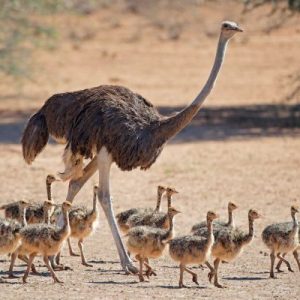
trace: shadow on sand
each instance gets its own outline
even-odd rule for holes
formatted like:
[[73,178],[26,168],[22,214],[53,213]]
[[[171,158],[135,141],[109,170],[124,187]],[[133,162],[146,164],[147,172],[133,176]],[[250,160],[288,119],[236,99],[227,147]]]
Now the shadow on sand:
[[[246,139],[273,136],[271,137],[286,136],[300,136],[300,104],[288,105],[281,105],[260,105],[238,106],[206,107],[201,110],[189,125],[172,140],[172,143],[184,143],[198,141],[225,140],[232,139]],[[29,118],[35,111],[22,111],[10,112],[0,111],[0,143],[4,144],[9,143],[19,143],[25,125]],[[161,114],[166,115],[170,115],[185,108],[183,107],[157,107]]]
[[248,276],[244,277],[222,277],[223,279],[233,281],[253,281],[266,280],[269,279],[265,277],[261,277],[255,276],[257,277],[251,277]]

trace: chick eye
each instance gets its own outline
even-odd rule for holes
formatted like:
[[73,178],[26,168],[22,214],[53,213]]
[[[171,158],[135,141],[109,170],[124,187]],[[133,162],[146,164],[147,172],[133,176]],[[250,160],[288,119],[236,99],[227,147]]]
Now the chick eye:
[[228,24],[224,24],[223,28],[224,26],[224,28],[228,28]]

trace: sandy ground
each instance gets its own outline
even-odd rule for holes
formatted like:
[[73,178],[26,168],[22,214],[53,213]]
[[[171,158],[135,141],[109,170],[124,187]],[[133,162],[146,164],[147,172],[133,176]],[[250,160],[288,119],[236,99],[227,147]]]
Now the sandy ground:
[[[97,31],[92,39],[86,41],[68,40],[52,52],[38,51],[35,58],[44,65],[35,83],[26,83],[21,95],[16,94],[6,77],[7,86],[1,88],[0,115],[0,187],[1,193],[0,204],[23,198],[34,201],[43,201],[45,197],[44,177],[48,174],[62,170],[61,157],[63,146],[50,144],[30,167],[23,162],[19,140],[22,129],[29,115],[43,103],[47,97],[56,92],[83,88],[104,83],[111,83],[125,85],[141,93],[166,113],[179,109],[193,98],[204,82],[212,63],[217,38],[213,24],[224,18],[235,17],[242,22],[248,31],[234,39],[230,45],[226,61],[215,90],[203,110],[190,126],[169,143],[154,166],[148,171],[121,172],[114,165],[111,176],[115,212],[132,207],[155,206],[156,185],[162,184],[176,187],[180,192],[174,201],[174,206],[184,212],[176,218],[176,234],[186,234],[195,222],[202,220],[209,209],[214,209],[225,219],[227,202],[234,201],[240,206],[236,214],[237,224],[247,230],[247,212],[251,207],[256,209],[265,217],[255,223],[255,237],[253,242],[234,263],[220,265],[221,280],[228,288],[219,290],[207,281],[207,270],[193,269],[198,273],[200,286],[195,286],[186,274],[185,281],[189,288],[177,289],[179,272],[175,263],[170,260],[166,251],[164,257],[152,262],[159,275],[144,283],[139,283],[137,277],[132,275],[126,276],[120,269],[116,250],[104,214],[100,212],[100,225],[94,235],[85,241],[85,255],[94,266],[90,268],[80,265],[78,257],[68,257],[67,249],[63,249],[63,262],[72,267],[74,271],[63,271],[56,274],[66,283],[53,285],[52,280],[41,261],[37,261],[43,276],[30,276],[28,285],[22,285],[20,279],[11,280],[6,284],[1,284],[0,297],[7,299],[27,299],[31,297],[53,299],[78,299],[181,298],[210,297],[216,299],[299,299],[300,274],[292,257],[288,256],[296,273],[285,272],[279,274],[276,280],[269,279],[269,258],[260,238],[261,230],[270,222],[290,220],[289,208],[291,204],[299,204],[300,172],[300,148],[298,96],[286,101],[286,97],[294,88],[293,76],[298,72],[300,34],[298,17],[294,17],[280,28],[266,35],[262,17],[269,13],[267,8],[242,18],[239,9],[232,5],[224,8],[206,7],[201,11],[203,18],[198,27],[191,22],[178,41],[166,39],[166,31],[158,29],[146,18],[130,13],[123,14],[108,10],[82,18],[77,16],[57,19],[57,26],[64,26],[66,36],[69,30]],[[96,175],[86,185],[76,199],[76,203],[92,205],[92,185],[98,182]],[[63,202],[68,184],[56,183],[52,189],[56,202]],[[7,257],[0,257],[0,275],[5,275],[9,262]],[[21,277],[25,265],[20,264],[17,269]],[[139,24],[143,32],[136,30]],[[78,251],[75,241],[74,248]]]

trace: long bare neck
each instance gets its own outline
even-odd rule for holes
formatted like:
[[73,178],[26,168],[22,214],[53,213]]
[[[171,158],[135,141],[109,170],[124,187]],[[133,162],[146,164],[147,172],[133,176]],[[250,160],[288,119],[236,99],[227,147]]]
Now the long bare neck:
[[228,212],[228,221],[227,225],[230,226],[234,226],[233,214],[231,209],[229,209]]
[[94,192],[93,197],[93,213],[96,213],[97,211],[97,194],[98,193]]
[[49,225],[50,223],[50,210],[49,208],[44,206],[43,213],[44,211],[44,223]]
[[69,214],[69,212],[63,210],[63,227],[59,229],[59,233],[63,238],[66,235],[68,235],[70,231]]
[[220,70],[223,63],[228,41],[229,40],[220,35],[215,60],[209,77],[203,88],[194,101],[183,110],[177,114],[168,118],[161,120],[160,126],[157,129],[156,133],[158,138],[163,139],[161,140],[166,141],[175,135],[188,125],[200,109],[203,103],[213,88],[217,79]]
[[18,220],[24,228],[24,226],[27,226],[26,215],[26,207],[23,207],[25,208],[20,207],[20,211],[19,220]]
[[293,227],[294,230],[298,231],[299,224],[295,213],[292,213]]
[[168,208],[170,208],[172,204],[172,195],[168,195],[167,197],[168,203]]
[[157,193],[157,202],[155,210],[157,212],[161,211],[160,210],[161,204],[162,194],[159,190]]
[[207,219],[208,236],[208,241],[206,242],[210,243],[214,240],[213,229],[213,221],[209,219]]
[[171,238],[173,234],[174,218],[174,216],[170,214],[168,214],[169,222],[169,229],[166,230],[165,234],[162,235],[161,240],[167,240]]
[[245,237],[243,243],[243,245],[245,245],[251,242],[254,236],[254,220],[250,217],[248,217],[249,227],[249,231],[247,235]]
[[51,188],[52,183],[47,181],[46,179],[46,184],[47,198],[49,201],[52,201],[52,197]]

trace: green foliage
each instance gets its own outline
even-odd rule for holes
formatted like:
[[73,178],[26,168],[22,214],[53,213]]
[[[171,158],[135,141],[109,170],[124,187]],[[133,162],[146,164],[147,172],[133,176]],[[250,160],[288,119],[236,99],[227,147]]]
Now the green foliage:
[[33,48],[39,46],[49,46],[48,41],[55,37],[55,30],[50,26],[43,24],[34,17],[35,16],[43,14],[51,14],[57,12],[61,7],[62,1],[54,0],[34,1],[36,0],[0,0],[0,25],[1,29],[0,34],[0,72],[15,77],[22,77],[27,76],[31,73],[29,69],[30,63],[30,54]]
[[[115,0],[0,0],[0,73],[11,76],[20,78],[29,77],[31,72],[30,67],[31,65],[30,60],[32,50],[37,47],[53,47],[57,33],[54,27],[46,22],[44,16],[51,15],[63,12],[82,14],[88,14],[97,9],[114,5],[119,1]],[[267,2],[275,4],[280,1],[285,1],[290,9],[300,11],[300,0],[238,0],[248,4],[259,5]],[[142,4],[141,0],[123,0],[123,2],[133,8]],[[171,4],[173,0],[165,2]],[[161,1],[165,0],[156,0],[156,2]]]

